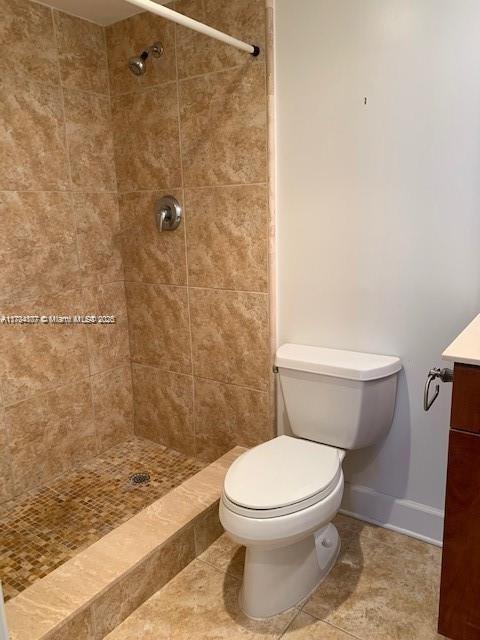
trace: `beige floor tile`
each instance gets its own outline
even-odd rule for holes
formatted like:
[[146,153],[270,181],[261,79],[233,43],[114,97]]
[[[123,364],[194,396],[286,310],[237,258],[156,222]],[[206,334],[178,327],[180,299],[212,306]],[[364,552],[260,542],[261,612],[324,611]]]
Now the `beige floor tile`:
[[282,637],[289,640],[350,640],[354,637],[303,612],[301,612],[292,622],[285,633]]
[[228,573],[237,578],[242,578],[245,558],[245,548],[235,543],[229,538],[227,534],[224,534],[219,538],[198,558],[210,564],[218,569]]
[[226,638],[232,639],[239,638],[258,640],[278,638],[285,630],[296,612],[290,611],[267,621],[252,621],[240,612],[237,600],[241,581],[222,572],[197,559],[138,609],[108,636],[108,640],[173,640],[202,640],[208,638],[219,640]]
[[382,543],[395,546],[397,548],[414,553],[426,559],[430,559],[435,562],[438,561],[441,552],[439,548],[435,546],[403,534],[402,534],[340,514],[335,518],[335,524],[340,533],[342,538],[360,537],[362,539],[366,537]]
[[436,633],[437,601],[441,550],[406,537],[344,516],[337,516],[336,523],[342,538],[343,547],[339,561],[327,580],[305,604],[301,613],[296,617],[290,612],[263,622],[252,622],[239,611],[237,601],[244,560],[244,549],[223,535],[194,562],[132,615],[115,631],[108,636],[108,640],[145,640],[213,638],[277,638],[281,635],[290,640],[347,640],[353,638],[364,640],[432,640],[442,638]]
[[[338,519],[343,546],[339,560],[328,578],[304,606],[304,611],[364,640],[430,640],[440,637],[436,632],[441,550],[432,547],[417,549],[407,541],[398,542],[397,534],[377,529],[356,521]],[[386,544],[379,539],[387,540]]]

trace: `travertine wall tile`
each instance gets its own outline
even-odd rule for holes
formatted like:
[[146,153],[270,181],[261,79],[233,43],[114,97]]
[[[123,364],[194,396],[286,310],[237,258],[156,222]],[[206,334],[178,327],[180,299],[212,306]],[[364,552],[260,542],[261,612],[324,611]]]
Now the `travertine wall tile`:
[[33,80],[55,84],[59,83],[56,45],[51,10],[46,7],[28,0],[0,0],[0,14],[2,18],[0,25],[0,72],[3,78],[7,74],[11,74],[18,78],[23,75]]
[[170,580],[195,558],[195,551],[193,527],[188,528],[158,550],[139,567],[124,577],[102,597],[96,600],[93,606],[93,613],[97,638],[104,638],[106,634],[119,625],[124,619]]
[[14,496],[13,487],[13,483],[11,467],[11,459],[9,446],[5,424],[3,408],[0,411],[0,503],[10,500]]
[[204,186],[246,183],[267,183],[266,91],[265,64],[245,64],[230,70],[181,81],[179,85],[180,100],[182,153],[185,186]]
[[175,83],[168,84],[116,97],[112,101],[113,125],[115,144],[115,157],[119,192],[126,191],[173,188],[181,186],[177,91]]
[[[125,394],[116,393],[113,377],[101,385],[95,377],[95,389],[110,390],[110,418],[121,422],[115,430],[108,422],[97,439],[93,417],[92,388],[95,374],[117,367],[129,365],[129,343],[113,143],[105,35],[103,28],[27,0],[0,0],[0,135],[3,145],[0,161],[0,213],[3,224],[0,253],[3,268],[0,286],[0,314],[85,315],[87,303],[91,312],[117,315],[118,322],[108,327],[73,324],[0,325],[0,412],[6,407],[6,427],[0,420],[0,502],[39,484],[124,437]],[[9,450],[6,469],[7,441]]]
[[202,553],[218,538],[225,532],[219,520],[219,506],[217,502],[196,520],[194,527],[195,541],[195,548],[196,556],[198,556]]
[[116,191],[116,183],[111,122],[110,103],[108,97],[67,89],[64,92],[66,128],[72,185],[75,190]]
[[193,356],[194,372],[196,376],[262,389],[266,389],[268,384],[269,347],[268,342],[268,299],[265,294],[205,289],[191,289],[190,294]]
[[[154,213],[155,209],[155,202],[165,193],[148,191],[120,194],[120,217],[122,228],[121,241],[125,278],[128,281],[162,284],[186,285],[186,278],[185,222],[183,221],[176,230],[159,234]],[[170,189],[169,193],[182,203],[183,199],[180,191]]]
[[[0,329],[0,377],[3,400],[7,406],[88,376],[89,370],[86,332],[84,326],[69,324],[45,324],[3,325]],[[35,315],[40,312],[47,316],[72,316],[84,313],[80,290],[70,290],[61,293],[37,298],[16,305],[10,304],[3,307],[2,312],[9,315]]]
[[118,200],[117,195],[112,193],[91,193],[77,192],[72,194],[72,204],[76,219],[77,231],[77,245],[83,285],[117,282],[123,280],[124,274],[122,261],[120,223]]
[[59,11],[53,11],[54,20],[56,31],[61,80],[62,84],[66,87],[108,95],[109,91],[107,61],[104,31],[102,27]]
[[95,375],[92,379],[92,389],[96,434],[98,451],[103,451],[115,445],[120,441],[129,437],[133,434],[133,397],[131,373],[130,365]]
[[[117,174],[119,179],[122,250],[126,281],[132,361],[151,367],[143,378],[146,389],[175,372],[189,375],[192,371],[190,340],[193,346],[195,383],[201,394],[193,408],[197,425],[195,440],[197,455],[209,461],[238,441],[249,446],[271,437],[272,411],[270,368],[270,322],[269,249],[270,221],[267,162],[266,41],[266,14],[264,0],[176,0],[174,9],[262,47],[257,59],[176,25],[176,61],[167,46],[163,61],[147,61],[147,73],[138,79],[129,73],[126,64],[130,55],[136,55],[159,33],[168,43],[167,22],[145,12],[107,28],[107,44],[110,67]],[[157,405],[139,385],[134,386],[137,432],[175,447],[168,421],[143,406],[144,402],[153,409]],[[171,191],[185,206],[185,220],[175,232],[158,234],[153,214],[155,199]],[[199,377],[212,378],[212,383]]]
[[[106,30],[27,0],[0,0],[1,106],[4,153],[0,161],[0,201],[5,231],[0,250],[4,270],[0,290],[1,311],[43,312],[48,305],[56,315],[71,311],[118,316],[115,326],[51,326],[14,328],[14,335],[0,328],[2,403],[8,403],[6,421],[12,452],[12,475],[17,493],[43,482],[45,478],[112,443],[128,421],[128,403],[121,391],[132,345],[132,361],[145,366],[136,407],[142,409],[136,426],[154,439],[209,459],[237,441],[250,445],[267,436],[263,398],[271,393],[269,375],[269,297],[267,238],[267,137],[265,55],[265,9],[263,0],[177,0],[177,9],[263,47],[257,59],[143,12]],[[177,231],[158,235],[153,214],[154,199],[170,191],[186,205],[186,217]],[[166,49],[162,59],[147,61],[147,74],[137,79],[127,69],[128,58],[159,39]],[[192,365],[197,376],[215,379],[215,383],[197,378],[199,432],[195,438]],[[245,397],[253,394],[247,408],[233,385],[245,385]],[[104,428],[95,424],[92,411],[95,397]],[[256,407],[261,418],[254,426],[250,406]],[[72,425],[78,425],[78,437],[71,437]],[[7,61],[16,60],[14,75]],[[110,416],[105,398],[111,398]],[[192,338],[196,359],[192,364]]]
[[[143,12],[107,27],[106,31],[111,90],[113,95],[130,92],[175,80],[176,75],[174,29],[174,24],[158,16]],[[138,56],[156,42],[160,42],[163,47],[163,55],[159,58],[148,57],[145,75],[140,76],[134,76],[127,67],[129,58]]]
[[2,142],[2,153],[0,157],[0,190],[62,190],[68,188],[68,168],[65,144],[65,136],[63,116],[62,92],[59,87],[28,81],[24,78],[21,83],[14,77],[10,81],[4,75],[0,83],[0,138]]
[[66,193],[44,192],[0,192],[0,213],[2,220],[2,233],[0,237],[0,259],[2,263],[2,277],[0,281],[0,302],[4,305],[48,293],[53,293],[78,287],[80,283],[75,237],[75,224],[70,195]]
[[96,446],[95,427],[91,399],[90,385],[88,379],[74,384],[66,386],[6,408],[5,413],[6,426],[10,447],[12,472],[15,493],[20,493],[37,485],[42,484],[78,462],[95,454]]
[[182,373],[191,373],[191,362],[188,309],[188,297],[186,288],[158,285],[150,285],[134,283],[127,283],[126,288],[129,313],[129,326],[131,355],[133,362],[154,366],[167,370]]
[[188,455],[193,455],[195,451],[195,446],[193,416],[193,381],[191,376],[177,374],[139,365],[134,364],[132,369],[135,409],[135,433],[177,450]]
[[93,623],[93,613],[90,607],[77,615],[58,630],[49,635],[49,640],[64,640],[67,638],[71,638],[77,640],[97,640]]
[[211,462],[230,450],[232,442],[248,447],[255,446],[274,437],[269,417],[269,398],[267,393],[241,387],[195,378],[195,428],[197,455],[200,459]]
[[238,290],[267,291],[268,285],[268,223],[267,190],[265,185],[187,189],[185,196],[187,215],[187,240],[189,275],[190,286],[222,288]]
[[[261,52],[255,61],[260,63],[264,60],[265,48],[265,4],[264,0],[201,0],[175,0],[175,10],[246,42],[254,44],[260,47]],[[179,73],[180,78],[203,74],[245,64],[248,55],[230,46],[186,28],[177,26],[177,50]]]
[[114,316],[116,321],[112,324],[103,322],[85,326],[88,342],[90,369],[91,375],[120,366],[129,364],[130,358],[127,307],[124,283],[118,282],[109,284],[88,287],[83,290],[85,314],[89,315],[102,316]]

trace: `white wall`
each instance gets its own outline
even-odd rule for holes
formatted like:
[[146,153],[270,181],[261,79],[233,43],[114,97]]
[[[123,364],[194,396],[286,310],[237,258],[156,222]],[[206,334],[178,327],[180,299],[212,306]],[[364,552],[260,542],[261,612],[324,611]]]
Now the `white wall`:
[[375,448],[348,454],[345,465],[347,485],[344,504],[346,509],[424,537],[439,540],[441,536],[451,385],[443,385],[440,399],[427,415],[422,410],[423,386],[428,368],[441,363],[440,353],[480,309],[480,2],[476,0],[276,0],[276,19],[278,198],[278,340],[399,355],[405,368],[400,381],[395,419],[389,436]]

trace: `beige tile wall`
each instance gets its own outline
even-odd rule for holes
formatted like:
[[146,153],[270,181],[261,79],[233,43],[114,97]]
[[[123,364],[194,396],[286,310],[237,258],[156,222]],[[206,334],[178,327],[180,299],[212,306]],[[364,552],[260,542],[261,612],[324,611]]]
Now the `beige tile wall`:
[[58,314],[105,313],[119,316],[115,327],[55,326],[0,326],[0,501],[6,501],[108,447],[133,431],[133,406],[124,275],[121,253],[121,229],[114,158],[105,29],[27,0],[0,0],[0,142],[0,205],[2,224],[0,239],[0,314]]
[[[170,6],[263,48],[257,59],[144,12],[105,29],[28,0],[0,0],[0,139],[0,205],[3,227],[0,237],[0,314],[116,314],[115,327],[0,326],[0,501],[8,500],[120,440],[135,428],[137,433],[209,462],[237,444],[250,446],[273,436],[273,411],[271,373],[271,307],[269,236],[272,232],[269,187],[265,0],[178,0]],[[185,220],[176,232],[157,234],[152,210],[156,199],[167,192],[176,196],[185,207]],[[166,50],[161,60],[148,61],[148,73],[136,79],[126,68],[128,58],[159,39]]]
[[[273,408],[271,386],[269,242],[270,231],[266,64],[266,0],[178,0],[169,6],[245,40],[259,44],[263,51],[257,59],[145,12],[106,28],[112,106],[114,143],[118,183],[132,362],[136,433],[206,460],[213,460],[236,444],[250,446],[273,437]],[[172,192],[185,206],[185,220],[176,231],[160,234],[155,229],[153,209],[156,198]],[[161,60],[148,60],[146,74],[138,78],[129,73],[125,62],[159,39],[166,50]]]

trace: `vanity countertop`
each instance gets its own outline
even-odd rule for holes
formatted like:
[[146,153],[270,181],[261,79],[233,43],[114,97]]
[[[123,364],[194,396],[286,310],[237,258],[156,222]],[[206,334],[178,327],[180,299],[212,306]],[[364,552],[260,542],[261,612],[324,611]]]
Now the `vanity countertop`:
[[443,359],[455,362],[480,366],[480,313],[459,335],[447,348],[442,355]]

